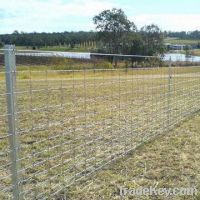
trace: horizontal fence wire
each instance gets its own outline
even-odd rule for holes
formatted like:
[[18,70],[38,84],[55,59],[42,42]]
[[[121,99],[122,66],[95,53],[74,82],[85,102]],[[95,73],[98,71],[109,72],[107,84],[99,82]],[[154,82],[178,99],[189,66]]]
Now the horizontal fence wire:
[[[4,65],[0,72],[0,189],[0,199],[7,199],[12,198],[12,192],[14,188],[12,181],[11,167],[13,162],[10,158],[11,152],[16,151],[18,155],[17,162],[21,164],[17,172],[19,176],[20,196],[26,199],[53,199],[63,193],[67,194],[67,187],[86,177],[97,170],[133,150],[140,145],[172,129],[190,116],[199,111],[200,107],[200,67],[196,66],[177,67],[171,63],[162,64],[153,57],[148,57],[142,61],[143,56],[133,60],[131,58],[114,55],[97,55],[89,60],[66,58],[61,58],[54,55],[53,60],[41,54],[34,57],[28,54],[22,54],[16,52],[17,71],[13,72],[16,77],[16,81],[14,93],[16,110],[14,114],[19,145],[13,149],[9,146],[8,115],[6,98],[8,94],[6,89]],[[4,62],[2,56],[0,62]]]

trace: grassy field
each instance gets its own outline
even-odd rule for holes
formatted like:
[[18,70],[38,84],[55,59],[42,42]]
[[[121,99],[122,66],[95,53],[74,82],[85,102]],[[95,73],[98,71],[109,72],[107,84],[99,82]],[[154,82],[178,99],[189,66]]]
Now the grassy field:
[[177,38],[171,38],[169,37],[165,39],[165,43],[175,44],[179,44],[192,45],[198,44],[200,41],[200,40],[196,40],[190,39],[192,40],[189,39],[185,40]]
[[[21,66],[17,66],[17,79],[20,80],[43,80],[47,75],[47,79],[58,79],[56,80],[64,79],[68,80],[73,78],[78,79],[83,79],[83,65],[81,68],[77,67],[77,69],[70,68],[70,70],[66,70],[61,67],[59,68],[57,65],[57,70],[54,65],[50,66],[43,65],[35,66],[27,66],[19,65]],[[94,65],[90,65],[92,66],[84,71],[86,71],[86,79],[90,78],[91,79],[99,77],[99,78],[106,77],[119,77],[119,73],[120,71],[122,75],[125,74],[130,76],[135,75],[133,76],[144,75],[163,75],[167,76],[169,71],[168,67],[146,68],[138,68],[134,69],[128,68],[120,68],[116,69],[112,68],[102,69],[95,65],[95,69],[94,70]],[[198,66],[192,66],[188,67],[172,67],[172,73],[181,74],[195,73],[199,73],[200,67]],[[3,67],[0,71],[0,79],[1,81],[5,80],[5,76]]]
[[200,49],[195,49],[192,51],[193,55],[198,56],[200,56]]
[[[172,131],[165,135],[157,138],[153,141],[138,148],[134,153],[130,153],[128,156],[124,157],[105,168],[93,176],[85,182],[82,182],[68,189],[69,199],[83,199],[87,200],[92,199],[103,199],[107,200],[114,199],[121,199],[120,194],[120,187],[132,188],[145,187],[149,187],[151,186],[159,188],[196,187],[199,192],[200,190],[200,156],[199,152],[200,148],[200,116],[199,114],[187,121],[183,123]],[[151,200],[155,199],[164,200],[198,200],[200,197],[200,193],[196,196],[168,196],[170,197],[162,196],[127,196],[122,199],[132,199]]]
[[[199,109],[200,93],[200,67],[189,67],[185,68],[175,67],[171,69],[171,79],[168,78],[168,68],[130,69],[87,70],[65,71],[49,71],[45,70],[41,71],[17,71],[16,98],[16,125],[20,143],[19,155],[19,159],[21,166],[20,174],[23,193],[24,197],[28,199],[56,199],[57,195],[61,198],[64,186],[70,185],[86,177],[94,171],[99,169],[107,163],[125,154],[158,135],[168,131],[193,113]],[[10,152],[7,133],[6,96],[4,77],[4,73],[0,73],[0,106],[0,153],[0,186],[2,189],[0,193],[0,199],[7,199],[11,193],[9,188],[11,179],[9,169],[10,165],[9,152]],[[72,188],[73,193],[66,193],[76,200],[76,190]]]

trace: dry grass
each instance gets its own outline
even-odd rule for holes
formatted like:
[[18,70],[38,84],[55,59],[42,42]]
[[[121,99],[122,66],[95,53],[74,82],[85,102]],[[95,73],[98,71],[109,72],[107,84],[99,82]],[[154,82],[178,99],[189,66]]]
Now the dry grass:
[[200,49],[197,49],[193,50],[193,55],[198,56],[200,56]]
[[[88,180],[85,182],[80,183],[75,186],[69,188],[67,191],[69,199],[83,199],[87,200],[92,199],[103,199],[107,200],[114,199],[121,199],[119,192],[119,187],[136,188],[140,186],[144,187],[157,186],[157,188],[196,187],[200,191],[200,156],[199,152],[200,148],[200,115],[198,115],[188,121],[183,123],[172,131],[165,135],[155,140],[140,147],[134,152],[119,160],[100,171]],[[193,199],[197,200],[200,198],[200,194],[197,196],[172,196],[168,197],[160,196],[143,196],[139,197],[133,196],[129,196],[130,199],[143,199],[147,200],[154,199],[166,200],[170,199],[177,200],[186,200]],[[129,199],[127,197],[122,199]]]
[[[43,80],[46,75],[48,79],[65,79],[70,80],[68,79],[73,78],[77,79],[78,78],[83,79],[84,74],[83,73],[83,69],[75,70],[48,70],[47,66],[28,66],[30,67],[25,66],[21,66],[17,68],[18,72],[17,73],[17,79],[20,80],[29,80],[30,78],[37,81],[38,80]],[[94,76],[94,72],[95,74],[95,78],[102,78],[103,76],[107,77],[111,76],[116,78],[119,74],[119,70],[122,76],[123,75],[131,75],[129,76],[136,75],[168,75],[168,67],[161,67],[159,68],[136,68],[132,70],[131,68],[123,69],[125,68],[117,69],[89,69],[85,70],[87,78],[91,77],[92,79]],[[200,71],[200,66],[192,66],[188,67],[173,67],[172,69],[172,73],[180,74],[197,73]],[[0,71],[0,81],[4,81],[5,79],[5,73],[4,71]]]
[[[199,68],[193,67],[188,68],[172,68],[171,90],[170,97],[168,91],[168,68],[142,69],[133,70],[131,69],[123,70],[85,71],[63,72],[53,71],[39,71],[18,72],[16,89],[17,95],[17,129],[19,134],[20,146],[20,160],[22,168],[21,174],[23,181],[23,188],[24,196],[29,199],[41,199],[47,197],[52,200],[55,196],[54,192],[62,191],[63,186],[73,183],[103,165],[107,162],[125,153],[159,134],[167,131],[169,127],[173,128],[178,123],[199,109],[200,90],[199,77]],[[6,112],[5,84],[2,80],[0,87],[1,94],[0,101],[1,106],[0,109],[0,128],[1,137],[0,144],[0,177],[2,190],[6,189],[10,186],[9,155],[9,147],[6,124],[7,119]],[[1,193],[2,198],[6,199],[11,194],[9,190]],[[26,77],[24,79],[24,73],[28,73]]]

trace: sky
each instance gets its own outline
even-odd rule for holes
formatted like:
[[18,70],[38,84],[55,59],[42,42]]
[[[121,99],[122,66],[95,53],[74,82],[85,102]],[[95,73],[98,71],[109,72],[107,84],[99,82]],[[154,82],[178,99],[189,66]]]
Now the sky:
[[127,0],[0,0],[0,34],[11,33],[15,30],[26,32],[53,32],[76,31],[85,31],[96,30],[92,20],[93,17],[105,9],[120,8],[124,11],[128,18],[135,23],[138,29],[145,25],[151,24],[153,23],[159,26],[161,30],[174,31],[187,31],[200,30],[200,0]]

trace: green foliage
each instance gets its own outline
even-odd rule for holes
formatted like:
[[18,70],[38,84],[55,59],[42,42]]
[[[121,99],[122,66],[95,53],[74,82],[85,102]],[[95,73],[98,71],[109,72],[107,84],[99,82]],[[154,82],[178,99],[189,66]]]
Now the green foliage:
[[124,42],[130,33],[136,31],[136,27],[134,23],[128,20],[127,17],[124,12],[120,9],[113,8],[112,10],[105,10],[98,15],[96,15],[93,19],[95,25],[98,32],[99,39],[103,42],[107,49],[108,53],[121,53],[122,46]]
[[35,33],[37,32],[31,33],[27,33],[21,32],[20,34],[17,30],[13,32],[15,33],[9,34],[0,35],[0,41],[4,42],[6,44],[14,44],[17,46],[34,47],[38,49],[42,47],[55,46],[64,46],[69,48],[73,48],[74,47],[78,44],[85,43],[83,42],[95,41],[96,37],[96,33],[94,32],[82,32],[84,31],[77,32],[73,32],[53,33]]
[[3,46],[3,43],[0,39],[0,48],[4,47]]
[[95,66],[96,69],[112,69],[113,67],[113,66],[110,62],[106,61],[102,61],[95,64]]
[[165,32],[165,34],[169,37],[182,39],[186,40],[190,39],[189,40],[193,39],[194,40],[199,40],[200,38],[200,31],[198,30],[194,30],[196,31],[185,32],[187,31],[175,32],[170,32],[172,31],[168,32]]
[[191,54],[190,48],[187,44],[184,50],[185,50],[186,57],[190,56]]
[[125,54],[135,55],[138,54],[143,54],[143,42],[142,37],[140,33],[130,33],[127,37],[123,44],[123,47],[122,52]]
[[143,53],[146,55],[163,54],[165,52],[164,41],[164,36],[163,34],[157,25],[151,24],[152,25],[148,25],[141,28],[141,33],[142,39],[144,43],[143,44]]
[[135,54],[140,54],[147,55],[162,54],[165,52],[164,43],[164,35],[159,28],[159,27],[153,24],[151,25],[145,26],[138,32],[136,27],[134,23],[128,20],[124,12],[120,9],[115,8],[111,10],[105,10],[98,15],[93,18],[94,23],[98,32],[99,39],[103,42],[103,47],[100,48],[106,53],[112,53]]

